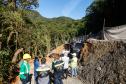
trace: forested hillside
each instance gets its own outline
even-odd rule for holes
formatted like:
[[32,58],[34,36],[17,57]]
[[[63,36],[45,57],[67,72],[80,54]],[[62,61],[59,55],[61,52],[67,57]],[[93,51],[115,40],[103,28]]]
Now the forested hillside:
[[103,26],[112,27],[126,24],[126,14],[125,10],[126,0],[94,0],[91,5],[87,8],[86,12],[86,16],[79,20],[75,20],[71,18],[67,17],[49,18],[44,17],[39,14],[35,9],[35,8],[39,7],[39,5],[38,0],[0,0],[0,82],[3,81],[9,81],[4,78],[8,78],[10,67],[12,63],[11,62],[12,59],[14,54],[17,49],[24,48],[24,52],[19,55],[18,59],[22,58],[22,54],[25,52],[29,52],[32,56],[39,55],[44,56],[50,52],[51,50],[64,43],[67,41],[68,42],[73,38],[77,36],[84,35],[85,33],[88,34],[91,32],[93,33],[97,33],[103,29]]
[[89,34],[89,32],[91,32],[96,33],[102,30],[103,28],[103,26],[110,27],[118,26],[126,24],[126,13],[124,9],[125,9],[126,1],[126,0],[94,0],[90,6],[86,9],[86,16],[83,18],[84,26]]
[[[53,49],[57,47],[58,45],[63,44],[66,40],[67,42],[74,37],[82,34],[82,32],[80,33],[81,32],[78,33],[79,30],[83,28],[83,24],[81,20],[74,20],[70,18],[66,17],[61,17],[49,19],[44,17],[40,15],[37,11],[33,10],[36,7],[38,7],[38,3],[37,0],[25,1],[20,2],[19,0],[12,0],[8,1],[0,0],[0,61],[1,59],[0,66],[0,73],[1,81],[5,81],[6,76],[7,78],[9,73],[4,73],[9,71],[9,67],[6,66],[10,66],[11,62],[12,59],[15,51],[20,48],[24,48],[24,52],[29,52],[32,56],[39,55],[45,56],[48,53]],[[22,58],[21,54],[18,58]]]

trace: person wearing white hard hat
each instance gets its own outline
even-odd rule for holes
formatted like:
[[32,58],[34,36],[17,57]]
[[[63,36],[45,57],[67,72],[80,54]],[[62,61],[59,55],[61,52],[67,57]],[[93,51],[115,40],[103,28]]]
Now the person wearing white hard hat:
[[70,67],[71,67],[71,71],[72,77],[76,77],[77,75],[77,60],[78,60],[76,56],[76,53],[73,53],[72,56],[73,56],[71,60]]
[[30,71],[30,66],[29,62],[31,58],[31,56],[30,55],[26,53],[26,54],[23,55],[23,61],[20,66],[20,77],[22,84],[28,84],[26,83],[30,82],[30,73],[29,75]]

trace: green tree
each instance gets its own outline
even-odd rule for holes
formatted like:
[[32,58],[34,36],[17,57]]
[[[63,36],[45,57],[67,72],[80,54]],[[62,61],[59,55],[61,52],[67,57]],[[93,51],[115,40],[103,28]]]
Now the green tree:
[[39,3],[38,5],[38,0],[2,0],[0,1],[1,5],[6,6],[13,10],[16,10],[17,8],[26,9],[32,9],[38,7]]
[[125,4],[126,4],[126,1],[124,0],[94,0],[92,4],[88,7],[86,11],[86,15],[83,19],[83,21],[85,25],[84,27],[86,28],[88,33],[91,32],[98,32],[102,30],[104,21],[105,19],[105,25],[103,26],[107,26],[109,27],[123,25],[126,23],[126,19],[124,18],[126,18],[125,14],[126,14],[123,9]]

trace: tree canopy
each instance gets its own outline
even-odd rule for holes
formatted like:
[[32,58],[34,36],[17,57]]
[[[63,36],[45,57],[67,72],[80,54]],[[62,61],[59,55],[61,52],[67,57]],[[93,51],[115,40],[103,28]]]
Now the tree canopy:
[[126,16],[125,17],[126,13],[125,11],[124,13],[125,3],[126,5],[126,0],[94,0],[92,4],[88,7],[86,11],[86,15],[83,19],[85,26],[84,26],[87,30],[87,32],[100,32],[98,31],[102,30],[103,26],[104,22],[105,19],[105,24],[104,26],[111,27],[115,26],[124,25],[126,22],[126,18],[125,20]]
[[0,5],[11,8],[12,10],[16,10],[17,8],[26,9],[31,9],[35,8],[39,6],[38,1],[39,0],[0,0]]

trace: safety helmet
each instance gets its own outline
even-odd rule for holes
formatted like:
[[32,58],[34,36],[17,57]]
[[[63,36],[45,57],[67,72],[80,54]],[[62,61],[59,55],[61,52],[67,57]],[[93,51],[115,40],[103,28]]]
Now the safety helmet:
[[24,54],[23,57],[23,59],[30,59],[31,58],[30,54]]
[[76,57],[76,53],[72,53],[72,56]]

